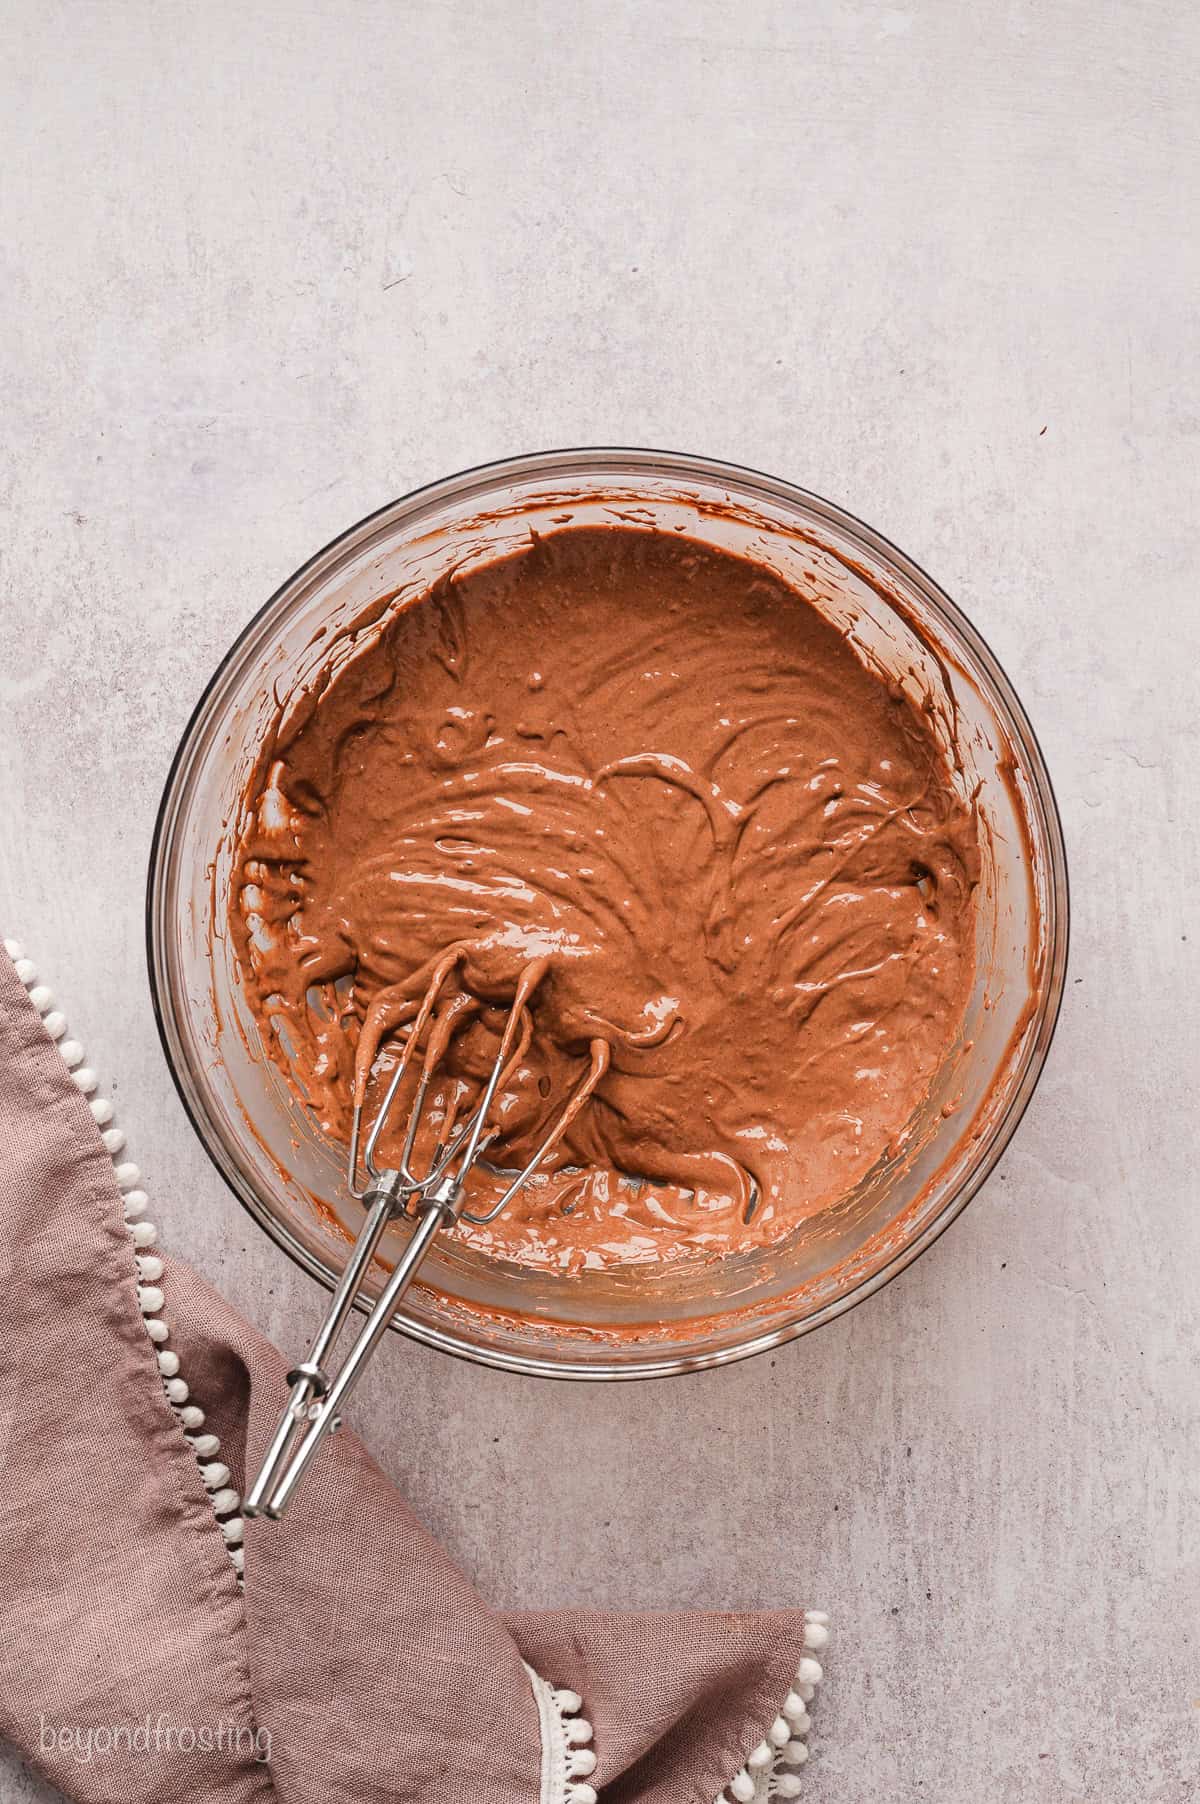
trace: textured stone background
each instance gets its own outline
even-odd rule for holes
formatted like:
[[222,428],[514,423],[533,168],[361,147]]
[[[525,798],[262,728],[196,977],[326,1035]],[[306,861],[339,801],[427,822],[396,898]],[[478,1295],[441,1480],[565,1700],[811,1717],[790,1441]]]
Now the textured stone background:
[[[420,1510],[497,1602],[629,1605],[820,1603],[837,1621],[806,1795],[825,1804],[1188,1803],[1200,1776],[1196,1139],[1196,737],[1198,456],[1197,15],[1187,0],[934,0],[927,4],[522,0],[266,0],[256,5],[13,0],[3,18],[2,600],[0,917],[49,974],[119,1106],[171,1247],[188,1255],[261,1324],[295,1347],[322,1299],[255,1231],[207,1165],[177,1105],[152,1026],[141,948],[141,887],[157,795],[173,745],[207,673],[249,613],[315,546],[395,493],[468,463],[556,443],[644,443],[707,451],[787,475],[858,510],[918,557],[977,620],[1025,696],[1056,779],[1073,862],[1075,939],[1066,1010],[1043,1086],[1002,1169],[951,1234],[882,1297],[773,1359],[678,1384],[603,1389],[537,1386],[393,1342],[353,1413]],[[48,1795],[11,1758],[0,1766],[3,1804]]]

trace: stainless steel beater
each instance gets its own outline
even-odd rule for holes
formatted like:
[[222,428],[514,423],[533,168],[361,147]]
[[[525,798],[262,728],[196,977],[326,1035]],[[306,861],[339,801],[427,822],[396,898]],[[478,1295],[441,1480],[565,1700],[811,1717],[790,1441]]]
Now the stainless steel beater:
[[[283,1514],[326,1436],[339,1428],[342,1408],[440,1229],[460,1220],[482,1226],[497,1218],[557,1146],[608,1068],[610,1047],[605,1039],[592,1039],[588,1069],[558,1113],[533,1156],[489,1209],[477,1214],[464,1206],[466,1180],[498,1133],[487,1119],[497,1093],[514,1073],[533,1035],[529,1004],[549,965],[544,958],[532,962],[523,971],[501,1033],[499,1048],[478,1100],[459,1124],[452,1109],[441,1126],[428,1170],[417,1176],[410,1167],[430,1088],[454,1034],[482,1005],[462,991],[436,1015],[438,1001],[462,954],[452,950],[438,961],[419,1005],[407,1005],[385,1031],[375,1030],[358,1065],[348,1162],[348,1188],[366,1207],[367,1215],[335,1290],[328,1314],[302,1363],[288,1373],[291,1394],[261,1468],[245,1499],[244,1514],[278,1519]],[[365,1318],[338,1372],[331,1376],[325,1365],[347,1316],[360,1299],[363,1282],[389,1224],[399,1215],[413,1221],[413,1233],[374,1305],[365,1307]],[[422,1042],[425,1048],[397,1166],[380,1170],[376,1160],[380,1139],[404,1078]],[[381,1042],[402,1027],[407,1034],[381,1104],[363,1143],[362,1132],[367,1080]]]

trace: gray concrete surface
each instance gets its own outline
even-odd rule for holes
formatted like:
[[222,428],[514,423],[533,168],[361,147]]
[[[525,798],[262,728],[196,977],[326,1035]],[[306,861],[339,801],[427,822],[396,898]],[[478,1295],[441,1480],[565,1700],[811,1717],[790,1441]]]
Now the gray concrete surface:
[[[1187,0],[720,3],[317,0],[197,6],[13,0],[3,19],[2,599],[0,916],[49,973],[120,1107],[169,1242],[291,1346],[321,1299],[251,1227],[192,1140],[158,1051],[142,962],[141,886],[157,796],[174,743],[208,671],[249,613],[312,548],[396,492],[467,463],[554,443],[645,443],[708,451],[785,474],[858,510],[916,555],[973,614],[1026,698],[1056,779],[1073,861],[1075,939],[1067,1005],[1050,1069],[1004,1167],[954,1230],[910,1273],[851,1317],[773,1358],[676,1386],[542,1388],[393,1343],[353,1413],[419,1509],[496,1602],[671,1606],[820,1602],[837,1620],[805,1795],[826,1804],[1187,1803],[1200,1779],[1197,1367],[1195,682],[1200,635],[1197,171],[1200,22]],[[3,1804],[47,1795],[10,1757],[0,1765]]]

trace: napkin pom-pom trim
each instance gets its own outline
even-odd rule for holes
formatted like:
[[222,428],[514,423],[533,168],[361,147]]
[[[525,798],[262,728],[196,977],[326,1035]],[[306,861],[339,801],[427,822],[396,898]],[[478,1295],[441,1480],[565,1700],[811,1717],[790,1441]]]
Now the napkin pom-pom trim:
[[777,1716],[768,1727],[766,1737],[756,1745],[741,1768],[715,1800],[715,1804],[767,1804],[768,1800],[797,1798],[802,1794],[805,1785],[796,1770],[808,1761],[809,1751],[804,1738],[811,1724],[807,1708],[823,1678],[823,1668],[812,1655],[828,1646],[830,1620],[824,1612],[806,1611],[803,1641],[806,1652],[800,1661],[792,1684]]
[[156,1281],[163,1276],[162,1260],[142,1251],[157,1240],[156,1228],[144,1218],[149,1199],[140,1185],[141,1173],[135,1164],[122,1158],[126,1142],[124,1132],[112,1125],[115,1111],[109,1100],[95,1096],[99,1081],[94,1070],[86,1065],[83,1046],[68,1034],[66,1018],[57,1007],[52,991],[38,980],[37,970],[16,941],[4,940],[4,947],[50,1038],[55,1042],[73,1081],[83,1097],[113,1165],[133,1257],[139,1307],[148,1336],[157,1350],[156,1361],[163,1389],[201,1465],[201,1473],[232,1565],[241,1584],[243,1568],[241,1498],[228,1484],[229,1470],[217,1457],[220,1443],[215,1435],[195,1436],[205,1420],[203,1411],[189,1401],[189,1387],[180,1374],[180,1361],[174,1350],[162,1350],[170,1332],[161,1315],[166,1297]]
[[583,1701],[578,1693],[566,1687],[555,1688],[526,1665],[526,1670],[537,1702],[543,1752],[542,1804],[598,1804],[598,1793],[589,1781],[598,1761],[591,1745],[593,1732],[591,1723],[582,1715]]

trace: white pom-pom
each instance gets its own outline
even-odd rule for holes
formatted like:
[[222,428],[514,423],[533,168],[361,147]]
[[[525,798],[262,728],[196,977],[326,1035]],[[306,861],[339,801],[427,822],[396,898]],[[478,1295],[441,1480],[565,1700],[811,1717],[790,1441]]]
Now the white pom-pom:
[[818,1610],[809,1610],[805,1612],[806,1622],[828,1627],[831,1622],[828,1613]]
[[582,1707],[582,1699],[580,1695],[569,1689],[556,1689],[553,1694],[555,1704],[560,1713],[568,1715],[577,1713]]
[[784,1746],[790,1738],[791,1734],[790,1726],[784,1717],[780,1716],[774,1720],[768,1731],[768,1739],[777,1748]]
[[22,958],[13,962],[17,977],[28,987],[35,984],[37,976],[36,968],[32,962],[26,958]]
[[156,1285],[138,1286],[138,1297],[139,1307],[144,1315],[155,1315],[162,1309],[164,1301],[164,1293]]
[[184,1379],[178,1377],[170,1379],[166,1382],[165,1388],[168,1399],[173,1405],[178,1406],[186,1402],[190,1394],[188,1385]]
[[71,1073],[75,1084],[84,1095],[89,1095],[98,1087],[98,1079],[94,1070],[85,1066]]
[[[807,1759],[808,1751],[802,1740],[794,1739],[787,1744],[782,1752],[783,1759],[792,1764],[801,1764]],[[810,1726],[806,1717],[803,1727],[805,1731]]]
[[231,1475],[229,1467],[224,1462],[214,1462],[201,1467],[201,1474],[207,1488],[217,1490],[227,1486]]
[[794,1691],[790,1691],[784,1701],[781,1712],[792,1721],[799,1715],[804,1714],[805,1708],[804,1700]]
[[569,1785],[566,1796],[569,1804],[599,1804],[597,1791],[589,1784],[584,1783]]
[[115,1110],[111,1102],[104,1098],[94,1098],[88,1105],[93,1118],[99,1126],[105,1126],[113,1120]]
[[59,1047],[60,1054],[69,1069],[73,1069],[82,1063],[85,1055],[83,1046],[73,1038],[62,1042]]
[[235,1545],[240,1544],[244,1537],[244,1521],[240,1516],[236,1516],[221,1524],[222,1532],[228,1544]]
[[146,1255],[137,1257],[136,1263],[141,1276],[147,1283],[156,1283],[164,1275],[164,1265],[162,1259],[155,1255]]
[[186,1429],[193,1431],[202,1428],[206,1419],[204,1411],[195,1405],[189,1405],[179,1411],[181,1422]]
[[730,1783],[729,1789],[734,1799],[740,1804],[753,1804],[757,1784],[746,1769],[742,1769],[734,1777]]
[[575,1717],[565,1722],[564,1726],[566,1739],[569,1745],[579,1745],[590,1741],[592,1737],[592,1726],[587,1720],[580,1717]]
[[229,1550],[229,1556],[236,1572],[241,1573],[244,1571],[244,1550],[240,1547],[231,1547]]
[[823,1675],[823,1670],[820,1665],[815,1659],[807,1656],[801,1660],[797,1669],[797,1679],[800,1684],[817,1685],[821,1682]]
[[149,1201],[146,1191],[139,1189],[135,1189],[127,1192],[123,1199],[123,1208],[127,1220],[132,1220],[143,1214]]
[[824,1649],[828,1643],[829,1637],[829,1629],[823,1624],[811,1621],[806,1621],[804,1636],[804,1646],[812,1650],[818,1652]]
[[158,1353],[157,1358],[159,1370],[161,1375],[168,1378],[173,1377],[179,1372],[179,1356],[173,1351],[167,1350]]
[[23,948],[19,942],[11,939],[7,939],[3,942],[5,951],[12,962],[16,963],[24,957]]
[[125,1162],[116,1166],[114,1175],[119,1188],[123,1191],[131,1190],[138,1185],[141,1175],[139,1167],[131,1162]]
[[590,1747],[583,1747],[573,1752],[570,1757],[570,1771],[572,1776],[585,1777],[594,1772],[597,1764],[597,1756]]
[[816,1687],[814,1685],[802,1683],[798,1679],[795,1686],[796,1693],[807,1703],[811,1701],[815,1694]]
[[145,1221],[135,1221],[128,1224],[128,1231],[135,1247],[144,1247],[153,1244],[157,1238],[157,1231],[153,1224]]
[[774,1751],[771,1745],[765,1740],[758,1744],[750,1754],[747,1763],[749,1768],[753,1770],[761,1770],[770,1766],[774,1756]]
[[35,984],[29,991],[29,999],[40,1014],[45,1014],[54,1007],[54,994],[48,986]]
[[165,1342],[169,1336],[169,1331],[166,1323],[158,1319],[148,1319],[145,1324],[147,1333],[153,1342]]
[[214,1493],[211,1500],[214,1513],[219,1517],[228,1515],[232,1512],[240,1508],[241,1500],[237,1491],[231,1487],[226,1487]]
[[102,1139],[106,1149],[113,1158],[122,1151],[126,1143],[126,1137],[123,1131],[117,1128],[108,1128],[102,1134]]
[[43,1028],[52,1040],[60,1041],[67,1030],[67,1021],[65,1015],[57,1010],[51,1010],[43,1017]]
[[798,1776],[790,1774],[781,1774],[774,1780],[774,1795],[783,1798],[794,1798],[799,1796],[803,1789],[803,1783]]
[[208,1433],[189,1438],[190,1444],[198,1458],[210,1458],[219,1451],[219,1438],[214,1434]]

